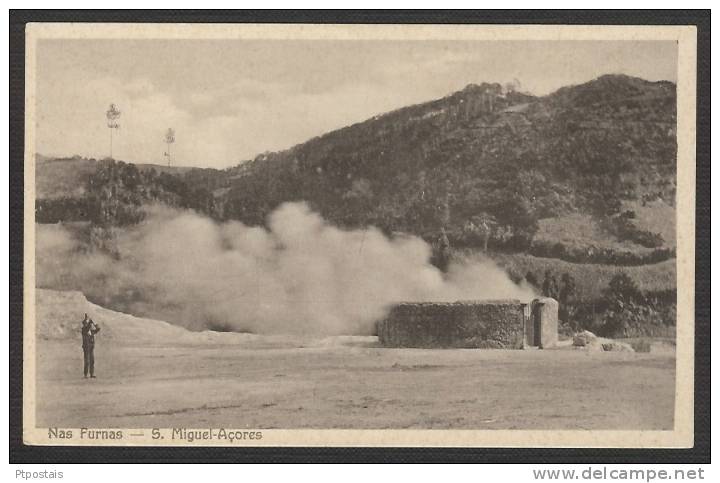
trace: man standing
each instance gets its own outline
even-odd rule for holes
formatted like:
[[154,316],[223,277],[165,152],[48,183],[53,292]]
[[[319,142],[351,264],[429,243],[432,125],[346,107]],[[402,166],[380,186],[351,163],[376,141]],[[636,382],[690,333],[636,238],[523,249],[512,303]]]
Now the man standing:
[[87,378],[89,373],[91,378],[95,378],[94,371],[94,353],[95,335],[100,331],[100,327],[94,323],[93,319],[89,319],[86,313],[81,327],[82,341],[82,345],[84,356],[84,377]]

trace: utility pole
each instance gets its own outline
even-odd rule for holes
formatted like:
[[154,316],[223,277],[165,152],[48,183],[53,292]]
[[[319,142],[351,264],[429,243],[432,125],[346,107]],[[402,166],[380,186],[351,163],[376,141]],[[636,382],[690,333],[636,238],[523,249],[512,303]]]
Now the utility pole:
[[167,158],[168,168],[171,164],[171,156],[170,147],[175,141],[175,132],[172,128],[168,128],[165,134],[164,142],[167,144],[167,150],[164,154]]
[[113,130],[120,128],[120,124],[116,121],[121,117],[121,112],[117,106],[113,103],[111,103],[109,108],[106,112],[107,126],[110,130],[110,158],[113,158],[112,150],[113,146]]

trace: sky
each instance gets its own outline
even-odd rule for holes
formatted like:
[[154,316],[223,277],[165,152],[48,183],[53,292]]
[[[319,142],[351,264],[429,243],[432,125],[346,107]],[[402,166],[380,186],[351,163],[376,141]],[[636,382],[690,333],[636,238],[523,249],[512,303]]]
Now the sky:
[[443,97],[472,83],[520,81],[520,90],[541,96],[567,85],[580,84],[604,74],[626,74],[647,79],[677,81],[677,43],[669,41],[523,41],[249,40],[42,40],[38,41],[36,79],[36,152],[52,156],[83,156],[101,158],[109,156],[110,133],[104,116],[111,102],[121,108],[120,128],[113,132],[113,158],[127,161],[166,164],[164,134],[172,126],[177,136],[171,148],[173,165],[223,168],[236,165],[263,152],[286,149],[311,138],[398,108]]

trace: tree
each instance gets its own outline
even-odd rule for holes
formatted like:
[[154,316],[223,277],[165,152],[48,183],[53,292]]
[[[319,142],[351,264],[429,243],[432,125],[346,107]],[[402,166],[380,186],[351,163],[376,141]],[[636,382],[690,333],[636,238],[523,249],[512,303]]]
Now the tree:
[[494,230],[497,226],[496,220],[490,215],[484,212],[477,215],[470,217],[463,227],[463,234],[465,238],[465,242],[474,246],[482,246],[484,252],[487,252],[488,248],[488,243]]
[[539,282],[537,278],[533,272],[529,270],[525,276],[525,279],[527,283],[535,287],[539,287]]
[[553,298],[557,300],[559,297],[559,290],[557,280],[554,274],[550,270],[546,270],[543,283],[542,290],[544,296]]
[[577,307],[576,286],[574,278],[569,273],[564,273],[561,278],[562,286],[559,293],[559,318],[574,330],[578,329],[577,323],[574,319],[577,312]]
[[645,300],[642,292],[635,283],[625,272],[621,272],[612,278],[608,286],[603,292],[604,301],[607,307],[604,317],[604,324],[601,329],[600,334],[604,336],[627,336],[629,332],[636,330],[652,319],[655,314]]
[[619,302],[620,306],[629,302],[638,302],[643,300],[643,294],[631,277],[624,272],[620,272],[612,278],[607,287],[603,292],[604,297],[608,302],[615,303]]
[[107,126],[110,130],[110,157],[112,160],[113,136],[113,130],[121,128],[117,120],[121,117],[121,112],[117,106],[113,103],[111,103],[108,110],[106,112]]
[[433,245],[433,251],[431,263],[443,272],[446,272],[449,266],[451,255],[451,246],[446,232],[444,228],[441,228],[441,233],[437,240]]
[[164,141],[167,145],[167,151],[163,155],[167,157],[168,167],[171,163],[171,158],[170,147],[175,141],[175,132],[172,128],[168,128],[165,134]]

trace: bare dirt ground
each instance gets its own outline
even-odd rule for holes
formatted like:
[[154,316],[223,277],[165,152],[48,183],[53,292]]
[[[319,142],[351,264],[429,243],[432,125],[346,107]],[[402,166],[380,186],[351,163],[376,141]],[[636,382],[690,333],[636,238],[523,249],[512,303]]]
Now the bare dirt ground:
[[37,341],[37,423],[39,427],[134,427],[339,428],[584,429],[672,429],[675,383],[675,358],[673,352],[653,353],[589,352],[571,349],[538,351],[390,349],[375,347],[374,338],[334,338],[307,344],[257,340],[242,344],[178,344],[165,347],[130,346],[99,339],[96,350],[96,380],[82,378],[82,353],[79,340]]

